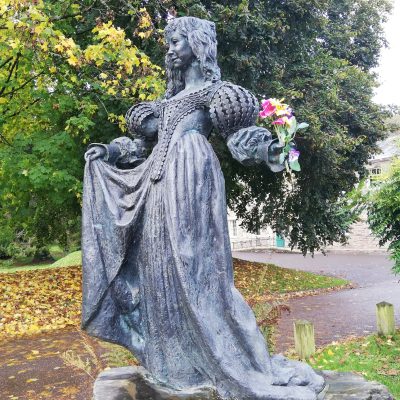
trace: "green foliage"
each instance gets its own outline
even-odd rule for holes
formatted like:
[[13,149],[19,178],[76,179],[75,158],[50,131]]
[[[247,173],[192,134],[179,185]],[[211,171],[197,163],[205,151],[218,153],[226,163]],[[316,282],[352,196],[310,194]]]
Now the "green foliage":
[[23,251],[43,254],[49,244],[57,242],[67,249],[73,247],[79,240],[84,151],[89,142],[107,142],[120,135],[125,128],[123,115],[129,105],[141,99],[153,99],[161,94],[164,86],[159,68],[128,39],[124,30],[114,26],[110,18],[111,14],[96,6],[96,1],[65,2],[0,0],[0,7],[0,123],[0,257],[16,256]]
[[384,45],[382,26],[389,9],[389,1],[342,0],[314,2],[304,1],[277,1],[240,2],[208,1],[185,3],[190,14],[208,18],[216,22],[219,42],[219,59],[224,78],[249,88],[261,99],[271,97],[282,98],[294,108],[298,120],[307,122],[311,125],[295,139],[301,154],[299,160],[301,167],[293,183],[289,183],[283,174],[272,174],[263,167],[247,168],[233,161],[222,143],[216,145],[226,179],[229,205],[243,221],[248,230],[254,231],[268,224],[277,232],[289,238],[292,246],[299,247],[303,252],[316,250],[335,241],[344,242],[346,231],[354,217],[350,209],[341,207],[346,199],[346,195],[365,174],[364,164],[376,149],[375,142],[384,136],[386,111],[372,102],[373,90],[377,83],[372,68],[377,65],[380,47]]
[[396,273],[400,273],[400,160],[395,160],[392,165],[392,168],[387,179],[380,184],[376,191],[371,194],[368,205],[368,221],[373,232],[380,238],[379,243],[382,245],[389,244],[389,249],[391,252],[391,256],[395,263],[393,268]]
[[[375,149],[375,142],[384,136],[387,111],[372,102],[373,89],[378,84],[372,68],[376,67],[380,49],[385,43],[382,26],[390,8],[388,0],[259,1],[181,0],[174,3],[180,15],[191,15],[210,19],[216,23],[219,43],[219,61],[224,78],[248,88],[259,97],[283,97],[295,110],[297,119],[311,124],[295,139],[300,152],[301,170],[291,184],[283,174],[273,174],[264,167],[244,167],[233,160],[222,140],[216,134],[212,139],[225,175],[228,203],[251,232],[268,225],[304,252],[317,250],[336,241],[345,242],[345,234],[353,217],[350,208],[342,208],[347,193],[365,173],[364,164]],[[82,156],[88,142],[108,142],[119,135],[124,126],[123,114],[131,104],[139,100],[156,98],[164,92],[164,79],[158,66],[163,65],[164,52],[162,34],[166,10],[173,2],[149,0],[143,9],[140,1],[115,0],[104,2],[93,0],[78,0],[74,2],[12,1],[1,0],[1,24],[7,28],[0,31],[0,224],[0,230],[24,238],[37,248],[56,241],[69,248],[78,239],[83,163]],[[4,245],[8,233],[0,234],[0,252]]]

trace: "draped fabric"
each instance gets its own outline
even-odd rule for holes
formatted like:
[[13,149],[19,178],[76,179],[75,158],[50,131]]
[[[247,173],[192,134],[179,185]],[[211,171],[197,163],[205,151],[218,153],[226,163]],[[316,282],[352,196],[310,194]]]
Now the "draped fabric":
[[258,328],[252,311],[234,286],[232,260],[228,233],[224,181],[219,163],[207,138],[196,129],[177,131],[166,156],[162,178],[155,182],[150,178],[158,146],[143,164],[133,169],[121,170],[100,160],[88,162],[85,171],[83,207],[83,236],[84,296],[82,326],[92,335],[124,345],[136,355],[144,367],[158,380],[177,389],[196,386],[214,386],[223,399],[282,400],[312,400],[322,388],[323,380],[306,365],[289,361],[280,356],[270,357],[263,337]]

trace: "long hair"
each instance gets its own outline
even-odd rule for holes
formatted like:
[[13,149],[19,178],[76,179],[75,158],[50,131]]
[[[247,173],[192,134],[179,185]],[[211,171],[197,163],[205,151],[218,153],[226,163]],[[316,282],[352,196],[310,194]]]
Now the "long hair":
[[[182,17],[172,20],[165,29],[165,36],[166,42],[172,36],[175,31],[179,31],[179,33],[186,37],[193,52],[199,61],[200,65],[205,81],[217,82],[221,78],[220,70],[217,64],[217,44],[215,24],[209,21],[193,17]],[[181,70],[174,67],[167,53],[165,60],[167,79],[167,90],[165,96],[168,99],[184,89],[184,81]]]

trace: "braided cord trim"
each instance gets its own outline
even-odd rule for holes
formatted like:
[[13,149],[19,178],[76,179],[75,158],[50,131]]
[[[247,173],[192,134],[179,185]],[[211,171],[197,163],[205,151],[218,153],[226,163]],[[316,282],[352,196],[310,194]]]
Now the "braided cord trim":
[[[170,142],[177,126],[184,118],[196,110],[204,109],[209,105],[210,92],[213,93],[215,89],[215,84],[191,93],[178,99],[166,100],[162,105],[161,117],[162,123],[159,132],[159,140],[151,177],[152,182],[156,182],[160,180],[162,176]],[[220,86],[220,83],[216,84]]]

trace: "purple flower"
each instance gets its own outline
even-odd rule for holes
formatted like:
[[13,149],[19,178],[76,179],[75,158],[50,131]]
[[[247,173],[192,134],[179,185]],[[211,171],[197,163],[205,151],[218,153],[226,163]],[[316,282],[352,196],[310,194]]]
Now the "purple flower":
[[293,149],[289,151],[289,162],[294,162],[298,160],[300,153],[298,150],[295,150]]

